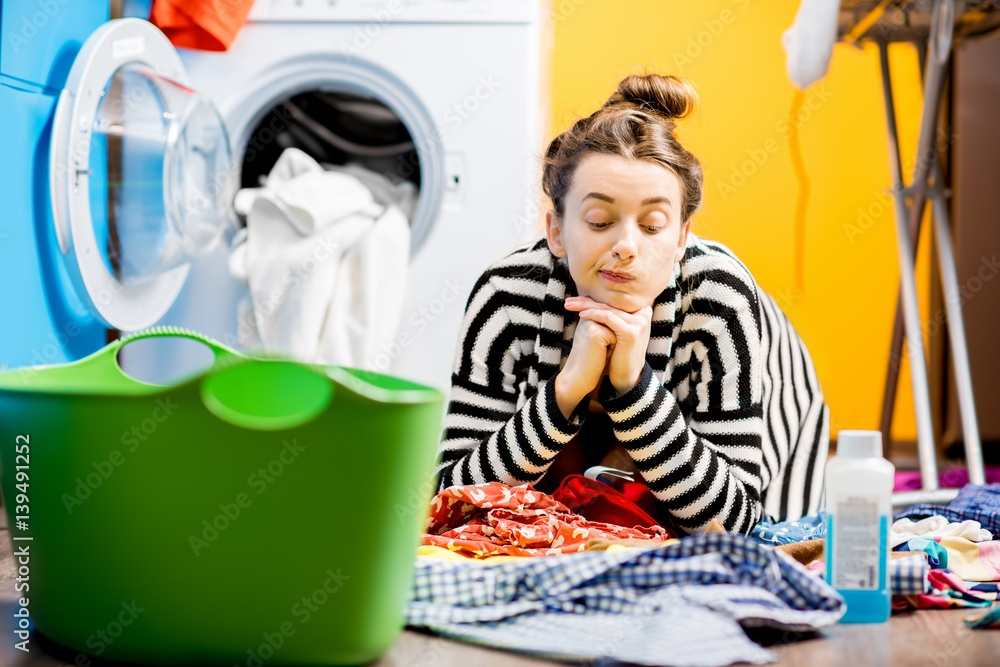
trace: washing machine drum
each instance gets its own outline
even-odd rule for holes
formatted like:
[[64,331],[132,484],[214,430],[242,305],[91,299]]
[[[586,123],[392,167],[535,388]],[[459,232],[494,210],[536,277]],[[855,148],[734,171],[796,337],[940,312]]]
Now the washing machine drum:
[[222,119],[210,102],[186,86],[186,75],[177,53],[163,34],[148,22],[124,18],[104,25],[89,38],[77,56],[59,100],[53,125],[50,161],[50,188],[56,237],[79,296],[99,319],[110,327],[131,331],[151,325],[166,312],[182,287],[192,259],[213,249],[229,220],[233,170],[229,143]]

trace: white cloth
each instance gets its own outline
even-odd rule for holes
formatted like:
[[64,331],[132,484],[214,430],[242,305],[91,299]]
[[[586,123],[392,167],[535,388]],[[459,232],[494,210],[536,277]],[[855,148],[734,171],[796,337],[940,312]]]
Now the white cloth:
[[786,65],[789,76],[794,84],[803,90],[826,74],[837,37],[838,19],[840,0],[802,0],[792,26],[782,34],[782,43],[786,52]]
[[[243,348],[283,353],[303,362],[363,367],[397,335],[405,287],[410,241],[408,221],[391,197],[392,190],[383,188],[376,194],[355,175],[342,171],[327,171],[303,151],[291,147],[282,153],[262,188],[243,189],[236,195],[235,210],[248,216],[246,230],[235,237],[229,272],[249,286],[250,298],[240,305],[240,341]],[[366,179],[374,182],[385,177],[370,172]]]
[[412,220],[417,206],[419,193],[412,182],[400,179],[393,181],[378,173],[356,163],[351,163],[344,165],[333,165],[324,163],[322,165],[325,170],[346,173],[354,176],[371,191],[375,200],[384,205],[392,204],[398,206],[408,221]]
[[889,537],[889,549],[905,542],[914,537],[943,537],[947,536],[962,537],[974,542],[988,541],[993,539],[992,533],[988,530],[982,528],[979,522],[972,520],[950,523],[945,517],[936,515],[914,522],[908,518],[900,519],[892,524]]

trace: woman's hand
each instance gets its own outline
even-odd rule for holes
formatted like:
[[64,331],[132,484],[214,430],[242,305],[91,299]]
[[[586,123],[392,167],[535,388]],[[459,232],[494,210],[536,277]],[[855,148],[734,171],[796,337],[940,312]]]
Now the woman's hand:
[[556,400],[563,414],[568,418],[582,399],[599,385],[607,367],[616,343],[615,335],[611,329],[593,320],[581,319],[575,331],[571,350],[566,363],[555,377],[555,388]]
[[587,323],[595,323],[612,332],[615,340],[608,364],[608,374],[610,382],[620,396],[633,388],[638,381],[645,364],[646,353],[649,341],[653,308],[649,305],[637,311],[630,313],[596,301],[589,297],[582,296],[566,298],[566,309],[578,311],[581,319],[580,325]]

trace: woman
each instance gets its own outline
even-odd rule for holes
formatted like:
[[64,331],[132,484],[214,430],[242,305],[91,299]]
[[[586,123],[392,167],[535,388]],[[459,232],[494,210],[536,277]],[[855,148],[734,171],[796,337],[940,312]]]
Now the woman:
[[468,301],[453,370],[451,398],[439,455],[439,487],[497,481],[510,485],[531,484],[544,491],[554,488],[565,474],[599,462],[633,466],[652,493],[660,518],[689,533],[702,532],[715,517],[729,530],[747,534],[765,512],[773,518],[794,518],[818,508],[828,444],[828,413],[807,349],[774,301],[758,287],[748,270],[726,247],[691,234],[691,218],[702,202],[702,165],[674,138],[675,121],[691,112],[697,97],[689,84],[674,77],[654,75],[625,77],[605,105],[551,142],[544,164],[543,188],[553,205],[546,215],[546,238],[520,247],[484,271]]

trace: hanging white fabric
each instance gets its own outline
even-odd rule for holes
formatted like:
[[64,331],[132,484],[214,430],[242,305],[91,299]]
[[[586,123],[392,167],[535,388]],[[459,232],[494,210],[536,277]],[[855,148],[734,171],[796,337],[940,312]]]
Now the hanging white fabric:
[[326,169],[301,150],[291,148],[284,151],[262,187],[240,190],[234,203],[237,211],[247,216],[247,227],[236,237],[229,271],[248,285],[250,296],[240,305],[240,343],[245,348],[276,352],[304,362],[364,367],[397,335],[405,289],[410,245],[409,222],[400,205],[410,208],[416,194],[413,184],[394,184],[372,171],[362,175],[373,187],[369,187],[359,178],[361,167]]

